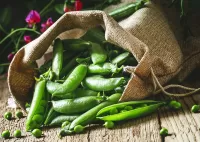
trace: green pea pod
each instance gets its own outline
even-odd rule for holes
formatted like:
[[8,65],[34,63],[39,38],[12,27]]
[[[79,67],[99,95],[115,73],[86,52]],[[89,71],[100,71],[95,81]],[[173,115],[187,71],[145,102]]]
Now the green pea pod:
[[104,78],[100,76],[90,76],[92,77],[87,77],[84,79],[82,84],[84,84],[82,85],[92,90],[97,91],[111,91],[115,89],[115,88],[120,86],[124,84],[125,82],[125,81],[124,77],[112,78]]
[[47,91],[51,94],[53,94],[56,90],[57,89],[62,85],[62,84],[50,81],[48,81],[46,85]]
[[165,104],[166,103],[160,102],[162,103],[158,103],[150,105],[143,107],[139,107],[129,111],[123,111],[123,112],[111,115],[110,115],[99,117],[96,118],[106,121],[119,121],[131,119],[138,118],[144,116],[145,116],[154,112],[161,106]]
[[95,96],[87,96],[85,97],[78,98],[72,99],[67,99],[55,101],[52,101],[53,107],[54,110],[60,113],[69,114],[76,114],[84,112],[90,109],[99,104],[99,101],[97,97]]
[[91,57],[93,64],[105,63],[104,62],[106,61],[107,57],[106,51],[103,49],[104,48],[99,45],[101,44],[91,43],[92,45],[91,49],[90,47],[91,51]]
[[119,68],[115,65],[111,63],[105,62],[107,63],[98,64],[94,65],[96,64],[92,64],[88,66],[88,73],[93,74],[108,75],[106,74],[119,73],[123,68],[123,66]]
[[85,58],[77,58],[76,60],[79,64],[86,63],[84,64],[89,64],[91,62],[91,58],[89,57]]
[[43,119],[39,124],[37,121],[33,120],[34,116],[39,114],[43,116],[45,116],[46,112],[45,114],[45,109],[43,108],[47,108],[47,103],[41,103],[45,101],[47,102],[48,95],[46,89],[46,82],[47,81],[43,80],[41,81],[40,81],[36,84],[34,93],[30,109],[27,117],[26,124],[26,130],[28,131],[32,130],[36,128],[39,128],[43,123]]
[[83,97],[88,96],[97,96],[98,94],[98,92],[91,90],[87,89],[77,88],[76,90],[70,93],[65,94],[61,96],[62,95],[54,97],[53,98],[59,99],[57,100],[62,99],[70,99]]
[[58,96],[62,95],[61,96],[65,94],[73,91],[80,85],[81,81],[85,78],[87,71],[87,66],[83,64],[81,64],[77,66],[72,72],[62,85],[51,95],[54,96]]
[[72,122],[70,126],[70,130],[73,130],[75,126],[80,125],[85,126],[93,122],[94,120],[95,122],[96,116],[96,115],[99,111],[100,110],[105,107],[116,103],[118,102],[121,96],[121,93],[118,93],[114,94],[108,97],[108,99],[104,102],[103,102],[89,110],[81,115],[73,121]]
[[63,65],[63,45],[61,40],[60,39],[56,39],[54,42],[53,53],[52,70],[55,74],[56,75],[56,79],[58,79],[60,75],[61,70]]
[[49,125],[50,123],[59,113],[54,110],[52,106],[51,109],[50,109],[46,118],[44,122],[44,125]]
[[50,122],[49,126],[61,126],[63,122],[67,121],[71,122],[80,116],[78,115],[61,115],[56,117]]
[[145,104],[145,105],[149,105],[158,103],[162,103],[160,101],[148,100],[144,100],[140,101],[134,101],[122,102],[117,104],[111,105],[107,107],[104,108],[98,112],[97,116],[100,116],[104,114],[109,114],[109,112],[113,109],[122,109],[127,106],[133,106],[133,108],[135,108]]
[[81,39],[65,39],[67,40],[63,40],[64,48],[68,51],[82,52],[90,48],[91,47],[91,43]]
[[65,65],[61,71],[60,76],[61,77],[66,76],[71,70],[72,69],[78,64],[76,61],[76,60],[80,55],[80,54],[76,56],[69,61],[68,64]]
[[116,57],[111,61],[113,64],[122,65],[126,60],[129,56],[131,54],[129,52],[125,52],[121,54]]
[[40,66],[39,71],[40,74],[42,74],[48,71],[49,69],[52,65],[52,60],[50,60],[44,63],[44,64]]
[[92,28],[94,29],[89,29],[84,36],[80,37],[83,39],[87,41],[90,41],[96,43],[101,44],[105,41],[107,41],[105,39],[104,32],[103,32],[97,28]]
[[111,16],[116,20],[117,20],[117,21],[129,16],[135,12],[137,10],[143,7],[144,7],[144,0],[141,0],[138,2],[131,3],[126,5],[113,10],[113,11],[108,14]]

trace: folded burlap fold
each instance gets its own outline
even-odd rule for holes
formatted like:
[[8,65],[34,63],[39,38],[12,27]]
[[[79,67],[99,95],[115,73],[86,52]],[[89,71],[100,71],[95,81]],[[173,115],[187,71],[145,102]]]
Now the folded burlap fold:
[[10,92],[21,107],[24,108],[26,101],[31,98],[31,96],[35,82],[34,78],[37,74],[36,67],[36,60],[42,57],[52,43],[55,38],[59,36],[63,38],[76,38],[80,37],[89,29],[101,25],[105,30],[105,36],[106,40],[115,44],[131,52],[138,62],[137,67],[126,67],[126,70],[132,73],[131,79],[128,83],[121,98],[121,101],[133,100],[138,99],[142,99],[152,94],[155,89],[154,79],[152,79],[152,72],[162,86],[179,72],[182,61],[182,54],[179,46],[164,16],[159,8],[153,3],[149,3],[146,7],[137,11],[127,19],[119,23],[119,24],[104,12],[102,11],[88,11],[72,12],[66,13],[61,17],[46,31],[39,37],[30,43],[21,48],[16,54],[10,65],[8,75],[8,83]]

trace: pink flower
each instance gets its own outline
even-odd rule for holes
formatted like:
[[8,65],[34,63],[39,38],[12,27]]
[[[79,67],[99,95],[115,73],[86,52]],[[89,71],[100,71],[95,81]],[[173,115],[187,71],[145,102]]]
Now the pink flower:
[[31,42],[32,40],[30,36],[24,36],[24,41],[27,43]]
[[74,11],[75,10],[74,3],[73,3],[70,1],[66,0],[64,6],[63,10],[65,11],[63,12],[67,12]]
[[75,3],[75,10],[78,11],[82,10],[83,6],[82,2],[80,0],[76,0]]
[[31,10],[27,16],[25,20],[28,24],[29,26],[30,27],[31,27],[35,24],[40,22],[41,18],[40,20],[40,15],[37,11],[33,10]]
[[14,53],[10,53],[7,57],[8,61],[12,61],[13,58],[15,54]]
[[48,18],[46,22],[41,24],[41,29],[40,30],[42,33],[46,31],[53,23],[53,21],[51,17],[49,18]]

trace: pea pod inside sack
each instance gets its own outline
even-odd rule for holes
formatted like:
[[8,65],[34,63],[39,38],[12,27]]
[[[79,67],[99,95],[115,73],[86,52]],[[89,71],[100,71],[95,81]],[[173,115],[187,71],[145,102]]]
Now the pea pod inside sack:
[[111,63],[107,62],[106,63],[96,64],[97,65],[93,64],[89,65],[88,68],[88,73],[93,74],[108,75],[106,74],[119,73],[123,68],[123,66],[119,67],[121,68],[116,67],[118,66]]
[[124,78],[125,77],[109,78],[105,78],[101,76],[97,75],[99,76],[95,76],[87,77],[85,78],[82,83],[84,87],[88,88],[95,91],[111,91],[115,89],[115,88],[125,84],[126,82]]
[[68,51],[82,52],[89,49],[91,47],[91,43],[87,41],[80,39],[65,39],[67,40],[63,40],[64,48],[65,49]]
[[[112,105],[104,108],[100,110],[97,114],[97,118],[106,121],[119,121],[126,120],[130,119],[137,118],[150,114],[154,112],[160,107],[166,104],[167,103],[163,102],[147,100],[148,101],[134,101],[121,103]],[[116,109],[119,113],[111,114],[110,113],[112,109]],[[129,106],[133,109],[123,111],[127,106]]]
[[58,88],[57,89],[52,95],[53,96],[58,96],[62,95],[61,96],[65,94],[73,91],[80,85],[81,81],[85,78],[87,71],[87,66],[83,64],[81,64],[77,66],[71,73],[62,85]]
[[45,119],[46,113],[47,115],[48,101],[48,94],[46,90],[46,82],[47,81],[43,80],[41,81],[40,81],[36,84],[34,93],[30,109],[27,117],[26,124],[26,131],[28,131],[32,130],[36,128],[40,128],[43,123]]
[[99,44],[95,43],[91,43],[92,45],[90,49],[91,55],[91,59],[93,63],[93,64],[104,63],[105,62],[107,58],[107,54],[104,48]]

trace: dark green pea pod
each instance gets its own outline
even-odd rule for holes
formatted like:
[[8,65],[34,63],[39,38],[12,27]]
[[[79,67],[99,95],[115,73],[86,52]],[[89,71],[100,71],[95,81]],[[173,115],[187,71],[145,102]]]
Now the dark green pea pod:
[[89,49],[91,47],[91,43],[81,39],[65,39],[67,40],[63,40],[64,48],[68,51],[82,52]]
[[97,28],[92,28],[94,29],[89,29],[84,36],[80,37],[83,39],[87,41],[90,41],[95,43],[102,44],[105,40],[106,42],[105,38],[104,34],[105,35],[103,31],[102,31]]
[[85,126],[92,123],[92,122],[96,120],[96,115],[99,111],[100,110],[105,107],[116,103],[118,102],[121,96],[121,93],[117,93],[115,94],[114,94],[108,97],[108,99],[104,102],[103,102],[89,110],[81,115],[73,121],[72,122],[69,129],[72,130],[73,130],[75,126],[80,125]]
[[91,43],[92,45],[91,49],[90,47],[91,53],[91,59],[94,65],[95,64],[104,63],[106,61],[107,57],[107,56],[106,52],[102,46],[100,46],[100,44],[95,43]]
[[133,57],[128,57],[126,61],[125,61],[123,65],[134,66],[136,66],[138,64],[137,60]]
[[67,121],[71,122],[80,116],[78,115],[61,115],[56,117],[50,122],[49,126],[61,126],[63,122]]
[[40,114],[45,117],[46,113],[47,112],[45,112],[48,107],[47,106],[47,102],[45,107],[41,105],[45,105],[42,103],[40,103],[44,100],[48,100],[48,94],[46,90],[46,82],[47,81],[43,80],[41,81],[40,81],[36,84],[34,93],[30,109],[27,117],[26,124],[26,130],[29,131],[34,129],[37,128],[41,127],[41,124],[42,126],[44,120],[40,120],[42,121],[39,123],[34,120],[33,121],[34,116]]
[[53,94],[56,90],[57,89],[62,85],[62,84],[50,81],[48,81],[46,85],[47,91],[51,94]]
[[143,100],[141,101],[134,101],[122,102],[117,104],[111,105],[107,107],[104,108],[98,112],[97,116],[100,116],[105,114],[109,114],[110,110],[115,109],[120,109],[118,110],[122,109],[127,106],[132,106],[134,108],[143,106],[152,105],[150,104],[164,103],[160,101],[148,100]]
[[71,73],[65,81],[52,95],[53,96],[61,96],[67,93],[69,93],[73,91],[79,86],[81,82],[85,77],[87,73],[87,66],[83,64],[81,64],[77,66]]
[[115,89],[115,88],[120,86],[124,84],[125,82],[125,81],[124,77],[112,78],[104,78],[100,76],[93,76],[89,77],[86,77],[83,81],[82,83],[84,87],[88,88],[95,91],[111,91]]
[[119,51],[117,50],[110,50],[108,53],[109,60],[110,60],[116,57],[119,53]]
[[122,111],[121,113],[110,115],[99,117],[96,118],[106,121],[121,121],[130,119],[139,118],[145,116],[154,112],[160,107],[166,103],[162,102],[160,103],[153,104],[143,107],[139,107],[129,111]]
[[78,64],[76,60],[80,55],[80,54],[76,56],[69,61],[68,64],[65,65],[61,71],[60,76],[61,77],[65,76]]
[[118,66],[111,63],[107,62],[106,63],[98,64],[94,65],[96,64],[92,64],[88,66],[88,73],[93,74],[108,75],[106,74],[119,73],[123,68],[123,66],[119,67],[121,68],[116,67]]
[[77,88],[76,90],[70,93],[65,94],[61,96],[59,96],[53,97],[59,100],[60,99],[70,99],[83,97],[88,96],[97,96],[99,92],[94,91],[92,90],[80,88]]
[[76,61],[80,64],[84,63],[85,64],[89,64],[91,62],[91,58],[89,57],[85,58],[77,58]]
[[50,109],[46,118],[44,122],[44,125],[49,125],[52,120],[58,115],[60,114],[54,110],[52,106],[51,109]]
[[123,6],[121,7],[117,7],[119,8],[115,9],[109,13],[110,16],[114,18],[114,19],[118,21],[124,18],[129,16],[135,12],[137,10],[142,8],[143,7],[144,7],[145,2],[143,1],[137,1],[139,2],[134,2]]
[[60,113],[69,114],[76,114],[84,112],[92,108],[100,103],[99,99],[95,96],[85,96],[87,97],[83,97],[72,99],[67,99],[55,101],[52,101],[53,107],[54,110]]
[[123,64],[129,56],[131,54],[129,52],[125,52],[121,54],[114,58],[111,62],[114,64],[120,65],[119,66]]
[[52,60],[50,60],[46,61],[43,65],[41,65],[39,69],[39,73],[42,74],[48,71],[49,69],[52,65]]
[[58,38],[54,41],[53,54],[52,69],[52,70],[55,74],[56,75],[56,79],[59,79],[60,73],[62,69],[63,63],[63,46],[62,41]]

